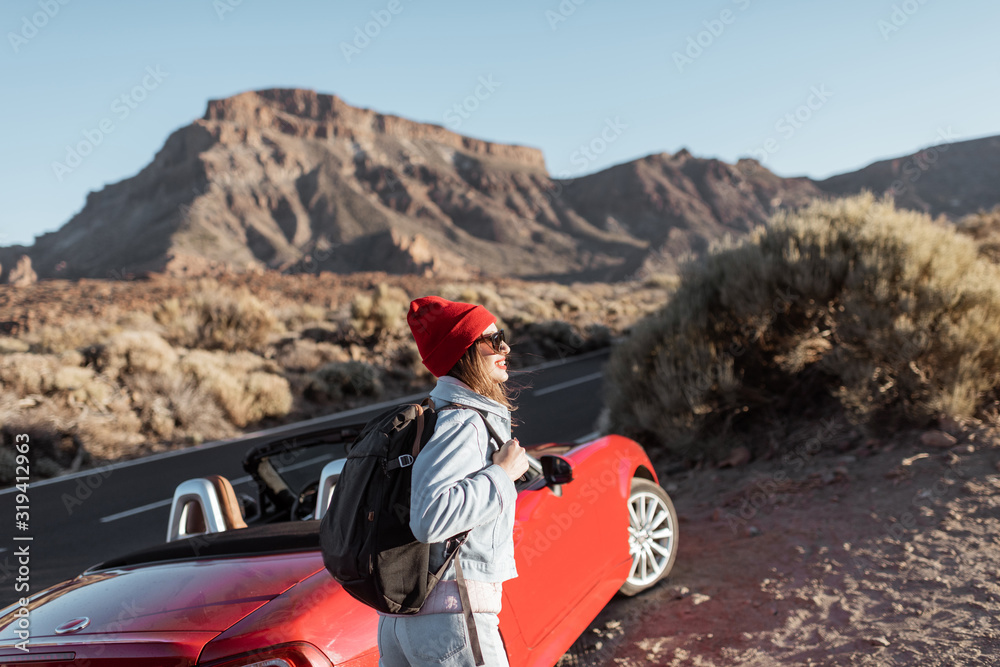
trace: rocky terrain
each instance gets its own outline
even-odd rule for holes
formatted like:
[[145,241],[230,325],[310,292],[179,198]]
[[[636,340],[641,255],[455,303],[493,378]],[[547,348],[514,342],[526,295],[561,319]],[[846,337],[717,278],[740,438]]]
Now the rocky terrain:
[[405,320],[409,299],[428,294],[487,305],[514,341],[511,368],[521,368],[607,346],[637,320],[661,305],[677,282],[669,275],[639,283],[567,285],[506,279],[488,282],[371,273],[342,276],[327,272],[290,275],[270,271],[196,280],[160,275],[148,280],[49,280],[0,292],[0,430],[0,485],[12,482],[13,474],[12,434],[32,433],[33,470],[44,476],[191,445],[281,423],[289,423],[367,403],[427,390],[433,379],[422,365]]
[[203,117],[174,132],[148,166],[136,175],[89,194],[84,208],[59,230],[39,236],[32,247],[0,247],[0,281],[25,282],[24,255],[39,278],[119,278],[159,271],[179,276],[212,274],[224,269],[270,268],[292,273],[322,269],[340,273],[375,270],[452,278],[507,275],[563,280],[611,281],[676,267],[679,257],[700,253],[723,235],[741,236],[780,207],[797,207],[814,197],[868,190],[895,192],[902,205],[957,217],[998,203],[990,178],[1000,157],[997,138],[948,144],[820,182],[804,178],[780,178],[749,158],[734,164],[693,156],[686,150],[657,154],[574,179],[551,178],[540,150],[468,138],[443,128],[348,105],[338,97],[295,88],[250,91],[210,103]]
[[723,469],[708,468],[672,473],[661,465],[661,482],[671,493],[680,518],[679,554],[672,573],[664,582],[635,598],[614,598],[561,661],[559,667],[667,665],[708,667],[751,666],[939,666],[1000,664],[1000,439],[995,425],[944,423],[945,430],[906,431],[884,441],[860,438],[844,424],[834,419],[799,432],[800,442],[784,456]]

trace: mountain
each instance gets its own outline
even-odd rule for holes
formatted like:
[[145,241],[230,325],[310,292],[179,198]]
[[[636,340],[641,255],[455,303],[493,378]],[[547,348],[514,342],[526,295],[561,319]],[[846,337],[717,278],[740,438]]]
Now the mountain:
[[[819,188],[832,195],[853,194],[865,189],[880,193],[891,191],[898,206],[926,212],[934,216],[942,214],[954,219],[967,214],[989,209],[1000,203],[1000,193],[997,189],[997,177],[1000,173],[1000,135],[986,138],[938,144],[908,156],[879,161],[857,171],[836,176],[817,182]],[[951,133],[942,132],[942,138]]]
[[[193,275],[228,268],[238,270],[269,268],[292,272],[326,270],[343,273],[371,270],[444,276],[502,275],[569,280],[619,280],[653,268],[673,268],[684,253],[700,253],[724,234],[741,235],[767,219],[777,207],[801,205],[813,197],[837,194],[891,178],[894,168],[872,167],[817,183],[807,178],[780,178],[751,159],[732,164],[693,156],[687,150],[650,156],[575,179],[552,179],[539,149],[473,139],[436,126],[350,106],[337,97],[299,89],[269,89],[210,101],[204,116],[172,134],[150,164],[134,176],[89,194],[82,210],[57,231],[38,236],[33,246],[0,248],[1,282],[22,255],[28,255],[39,278],[121,277],[149,272]],[[959,169],[968,151],[954,144],[909,187],[915,202],[938,208],[948,181],[939,164]],[[992,144],[975,149],[997,158],[1000,154]]]

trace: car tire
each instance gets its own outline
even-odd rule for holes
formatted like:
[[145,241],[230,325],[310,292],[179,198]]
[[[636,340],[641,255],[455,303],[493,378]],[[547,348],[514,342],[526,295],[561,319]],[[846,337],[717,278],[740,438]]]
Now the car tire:
[[633,478],[628,501],[629,525],[629,548],[633,561],[629,576],[619,591],[626,596],[633,596],[651,587],[668,575],[675,561],[677,550],[678,520],[675,508],[668,494],[657,483],[641,478]]

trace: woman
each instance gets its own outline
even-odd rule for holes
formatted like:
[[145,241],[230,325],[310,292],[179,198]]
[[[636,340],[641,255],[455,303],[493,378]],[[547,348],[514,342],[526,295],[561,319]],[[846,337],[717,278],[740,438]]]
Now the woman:
[[[412,301],[407,319],[425,366],[439,379],[430,395],[439,414],[435,431],[413,464],[410,525],[418,540],[432,544],[430,568],[433,572],[445,562],[445,540],[465,531],[471,531],[458,553],[465,579],[479,643],[486,666],[509,665],[498,629],[502,582],[516,576],[512,535],[516,494],[514,481],[528,470],[527,454],[510,435],[510,400],[504,383],[508,380],[506,358],[510,350],[494,316],[482,305],[452,302],[433,295]],[[441,665],[475,665],[456,579],[454,560],[416,616],[380,616],[378,634],[381,666]],[[484,418],[503,439],[502,446],[491,438]],[[448,405],[464,406],[443,410]]]

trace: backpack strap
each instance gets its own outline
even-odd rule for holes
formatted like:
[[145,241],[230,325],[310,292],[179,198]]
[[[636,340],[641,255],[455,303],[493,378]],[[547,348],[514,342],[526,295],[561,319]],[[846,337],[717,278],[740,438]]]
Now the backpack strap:
[[456,568],[456,581],[463,610],[463,613],[469,633],[470,645],[475,661],[476,667],[485,665],[483,657],[480,643],[467,587],[458,555],[456,550],[455,566]]
[[404,454],[394,460],[386,462],[385,471],[389,472],[401,467],[405,467],[412,465],[421,448],[422,441],[425,422],[425,411],[428,407],[429,398],[416,405],[416,421],[415,436],[412,448],[412,453],[408,455]]
[[506,443],[496,430],[490,423],[487,418],[486,413],[481,409],[466,405],[457,403],[451,403],[438,410],[455,409],[469,409],[479,414],[485,424],[490,437],[497,443],[498,449]]
[[[444,564],[437,574],[439,579],[454,557],[456,575],[456,582],[470,641],[470,646],[477,667],[485,665],[480,642],[469,595],[458,552],[469,536],[469,530],[450,539],[458,541],[454,548],[448,555]],[[503,447],[504,441],[489,422],[482,410],[466,405],[455,403],[451,403],[438,410],[455,409],[470,409],[476,412],[483,419],[490,437],[496,442],[498,447]],[[433,401],[429,405],[433,410]]]

